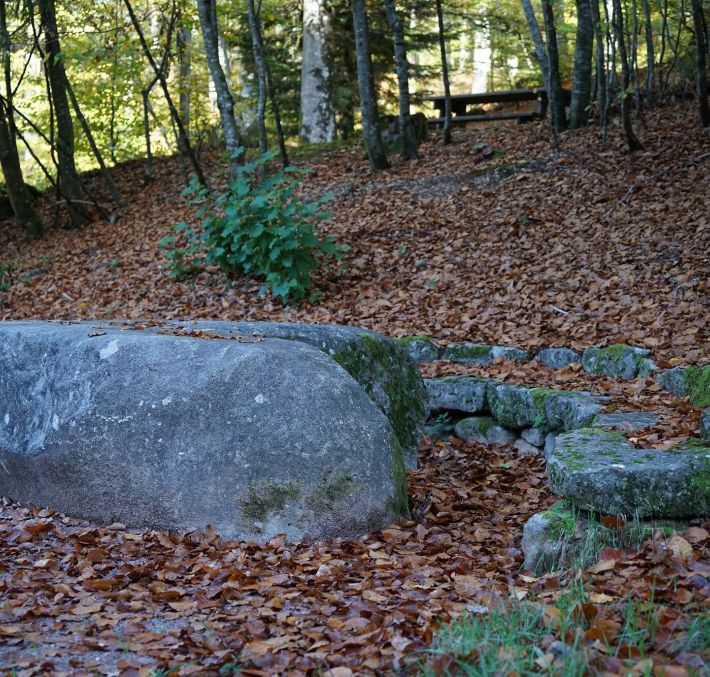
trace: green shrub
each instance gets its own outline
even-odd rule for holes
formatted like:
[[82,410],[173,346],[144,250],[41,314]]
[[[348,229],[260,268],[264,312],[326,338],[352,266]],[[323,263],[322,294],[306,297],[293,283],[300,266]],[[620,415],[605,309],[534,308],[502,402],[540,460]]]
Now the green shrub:
[[319,267],[332,261],[339,262],[349,247],[338,244],[332,236],[320,237],[317,224],[331,215],[321,207],[333,197],[328,195],[308,204],[295,194],[304,171],[289,166],[260,180],[266,165],[276,154],[268,153],[255,161],[245,164],[238,177],[220,193],[210,193],[194,181],[185,193],[193,197],[190,203],[200,205],[197,215],[202,220],[198,231],[183,222],[173,227],[176,234],[182,233],[186,246],[177,247],[178,234],[161,239],[161,247],[166,248],[172,276],[181,279],[199,272],[204,263],[217,265],[228,275],[242,274],[265,280],[261,291],[270,290],[273,295],[287,302],[302,300],[313,284],[312,275]]
[[13,281],[13,274],[15,270],[15,266],[14,262],[11,261],[7,262],[0,262],[0,292],[7,291],[12,287]]

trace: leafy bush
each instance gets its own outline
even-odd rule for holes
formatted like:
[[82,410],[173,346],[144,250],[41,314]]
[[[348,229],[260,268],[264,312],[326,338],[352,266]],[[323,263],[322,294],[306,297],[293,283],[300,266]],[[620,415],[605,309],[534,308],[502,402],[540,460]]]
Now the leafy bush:
[[[197,215],[202,221],[198,231],[183,222],[172,227],[177,234],[161,239],[161,247],[166,248],[172,276],[181,279],[200,271],[204,263],[218,265],[227,275],[244,274],[266,281],[261,291],[269,290],[286,302],[302,300],[313,284],[312,275],[319,267],[332,261],[338,262],[349,247],[338,244],[332,236],[319,237],[318,223],[331,215],[321,207],[333,197],[328,195],[307,204],[295,194],[304,170],[288,167],[260,180],[265,166],[276,154],[268,153],[253,162],[245,164],[238,177],[222,193],[210,193],[194,181],[184,194],[192,196],[191,203],[200,205]],[[186,247],[177,247],[178,234],[182,234]]]
[[13,281],[13,275],[15,268],[14,262],[10,261],[8,262],[0,262],[0,292],[7,291],[12,287]]

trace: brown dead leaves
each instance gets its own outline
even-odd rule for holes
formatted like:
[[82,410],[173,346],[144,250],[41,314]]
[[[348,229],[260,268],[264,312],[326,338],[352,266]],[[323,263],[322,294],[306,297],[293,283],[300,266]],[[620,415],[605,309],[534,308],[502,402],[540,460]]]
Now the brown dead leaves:
[[[182,284],[171,281],[158,242],[172,224],[192,218],[188,205],[178,195],[181,188],[175,159],[158,163],[156,181],[144,188],[138,161],[114,170],[129,208],[114,225],[97,222],[78,232],[51,230],[42,241],[29,245],[15,226],[6,222],[0,230],[2,260],[16,263],[13,288],[0,296],[0,318],[106,318],[255,319],[355,324],[393,335],[424,333],[446,340],[468,340],[524,346],[567,345],[574,347],[621,341],[652,348],[656,356],[695,363],[708,355],[710,294],[707,255],[710,243],[710,178],[707,134],[690,124],[689,102],[646,113],[644,137],[648,152],[623,155],[620,135],[601,145],[593,128],[564,134],[559,157],[550,150],[546,124],[479,126],[457,131],[454,145],[444,148],[432,139],[422,149],[422,160],[370,175],[358,146],[313,159],[315,171],[303,188],[310,196],[331,190],[337,195],[326,230],[351,246],[347,270],[323,275],[318,282],[325,295],[319,305],[289,308],[257,295],[260,283],[243,279],[229,286],[214,270]],[[497,152],[484,160],[475,149],[483,141]],[[208,171],[218,172],[215,158],[208,159]]]
[[[411,504],[428,506],[421,523],[403,522],[357,540],[286,544],[282,536],[261,545],[223,540],[212,530],[186,534],[127,530],[122,524],[103,529],[51,513],[7,505],[0,511],[0,632],[3,637],[0,666],[16,666],[18,676],[96,670],[148,676],[148,668],[175,668],[176,673],[213,675],[239,665],[248,675],[293,674],[382,674],[405,668],[430,641],[438,625],[463,613],[484,614],[502,600],[530,600],[552,608],[576,574],[537,577],[521,571],[520,535],[525,520],[551,503],[541,462],[499,452],[494,456],[479,446],[453,441],[424,446],[422,468],[410,475]],[[656,604],[662,639],[656,648],[661,665],[670,665],[670,641],[684,631],[690,614],[706,613],[710,606],[710,524],[695,523],[685,534],[665,538],[661,532],[639,552],[606,549],[586,575],[587,601],[579,610],[579,625],[600,665],[617,654],[598,648],[614,638],[623,620],[623,606],[628,596],[643,604]],[[553,610],[548,620],[551,636],[557,638]]]

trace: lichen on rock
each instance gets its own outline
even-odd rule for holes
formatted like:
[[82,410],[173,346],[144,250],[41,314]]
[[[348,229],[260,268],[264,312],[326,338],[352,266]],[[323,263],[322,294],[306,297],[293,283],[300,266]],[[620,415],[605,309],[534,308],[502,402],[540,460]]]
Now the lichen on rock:
[[669,451],[645,450],[635,448],[621,433],[589,428],[566,433],[559,436],[548,459],[548,474],[552,491],[571,500],[579,507],[594,510],[604,514],[679,519],[710,515],[710,450],[700,441],[696,444],[687,443]]
[[613,377],[630,379],[650,374],[657,366],[649,359],[650,351],[646,349],[631,346],[624,344],[613,344],[605,348],[591,347],[585,350],[582,357],[583,368],[589,373]]

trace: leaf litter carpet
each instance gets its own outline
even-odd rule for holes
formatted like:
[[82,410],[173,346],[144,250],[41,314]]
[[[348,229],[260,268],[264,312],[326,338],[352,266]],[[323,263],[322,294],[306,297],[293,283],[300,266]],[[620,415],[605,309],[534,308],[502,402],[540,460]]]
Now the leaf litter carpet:
[[[309,194],[334,193],[327,230],[352,247],[344,270],[325,273],[316,280],[323,297],[318,304],[291,308],[257,294],[261,283],[240,279],[227,284],[217,271],[206,271],[195,279],[176,284],[169,276],[157,242],[180,220],[192,221],[191,209],[179,195],[182,175],[177,160],[166,160],[156,166],[156,181],[144,188],[141,163],[135,162],[115,169],[116,178],[128,207],[112,225],[99,220],[79,231],[53,230],[42,240],[29,245],[11,222],[0,225],[0,261],[14,265],[12,289],[0,296],[0,318],[258,319],[353,324],[391,335],[427,334],[445,341],[465,340],[522,346],[561,345],[582,348],[597,342],[625,342],[654,349],[655,356],[695,363],[707,355],[710,338],[710,136],[695,123],[695,110],[685,103],[647,112],[638,129],[648,151],[625,155],[619,129],[613,126],[608,143],[602,145],[594,128],[563,134],[559,155],[550,149],[547,125],[498,126],[457,130],[454,144],[444,149],[435,137],[421,148],[423,160],[371,175],[358,146],[318,155],[300,163],[314,169],[303,190]],[[102,202],[111,205],[97,177],[92,181]],[[208,173],[217,174],[214,156],[204,158]]]
[[[223,540],[212,532],[184,534],[128,530],[119,524],[103,528],[49,512],[6,505],[0,514],[0,539],[3,557],[0,568],[0,666],[22,675],[105,673],[148,676],[151,669],[173,668],[177,675],[230,673],[238,665],[248,675],[293,674],[390,674],[400,670],[414,674],[417,660],[438,625],[465,612],[481,613],[502,599],[533,599],[542,606],[552,604],[576,574],[552,574],[539,578],[521,570],[520,534],[525,520],[550,504],[542,462],[454,441],[422,444],[423,467],[409,474],[412,505],[421,522],[404,522],[360,539],[288,544],[278,537],[263,545]],[[674,665],[673,642],[684,635],[691,614],[710,613],[710,522],[698,523],[682,538],[649,540],[640,551],[609,550],[600,554],[600,564],[585,573],[589,608],[599,609],[589,628],[589,653],[601,671],[623,669],[619,659],[607,656],[598,635],[601,629],[612,643],[622,627],[623,598],[630,594],[640,605],[654,603],[659,624],[652,653],[656,666]],[[690,667],[710,658],[694,653],[680,657]]]
[[[345,323],[392,335],[429,334],[443,343],[463,340],[520,346],[567,345],[577,348],[620,341],[651,348],[663,366],[707,360],[710,337],[710,138],[690,121],[695,112],[679,104],[648,114],[638,129],[649,151],[625,156],[617,129],[603,146],[592,129],[563,135],[560,154],[551,151],[545,125],[457,130],[454,146],[443,148],[431,140],[422,149],[423,160],[370,175],[359,148],[347,148],[301,161],[314,170],[303,189],[308,194],[335,193],[326,229],[351,247],[344,270],[324,273],[317,280],[321,302],[293,309],[258,295],[259,282],[225,279],[213,269],[181,284],[170,279],[157,243],[179,219],[191,219],[191,208],[180,198],[180,168],[174,159],[159,163],[154,184],[142,186],[139,162],[114,170],[128,207],[112,225],[98,220],[78,232],[52,227],[42,241],[27,243],[12,223],[0,224],[0,261],[9,267],[12,286],[0,294],[0,318],[250,319]],[[508,599],[551,605],[578,572],[537,577],[521,570],[520,538],[524,521],[550,504],[542,462],[453,440],[423,444],[421,469],[410,474],[411,505],[418,518],[356,540],[285,545],[279,538],[263,545],[223,541],[214,533],[173,534],[100,527],[41,510],[6,504],[0,510],[0,666],[19,675],[106,673],[148,676],[152,670],[174,668],[173,674],[273,674],[385,674],[411,671],[439,624],[466,612],[478,613]],[[591,612],[585,629],[590,660],[599,673],[624,674],[629,666],[604,650],[600,637],[613,644],[622,626],[623,601],[628,595],[642,604],[655,604],[659,628],[649,652],[653,663],[635,667],[637,674],[695,675],[710,655],[675,655],[671,647],[687,630],[690,617],[710,611],[710,523],[697,521],[685,535],[650,540],[638,551],[603,551],[599,565],[583,573]],[[469,372],[515,382],[592,390],[611,396],[610,407],[654,409],[661,416],[658,428],[638,434],[641,446],[660,446],[697,429],[697,412],[646,381],[625,385],[567,369],[556,373],[534,364],[469,368],[438,365],[428,373]],[[203,158],[211,173],[219,172],[215,157]]]

